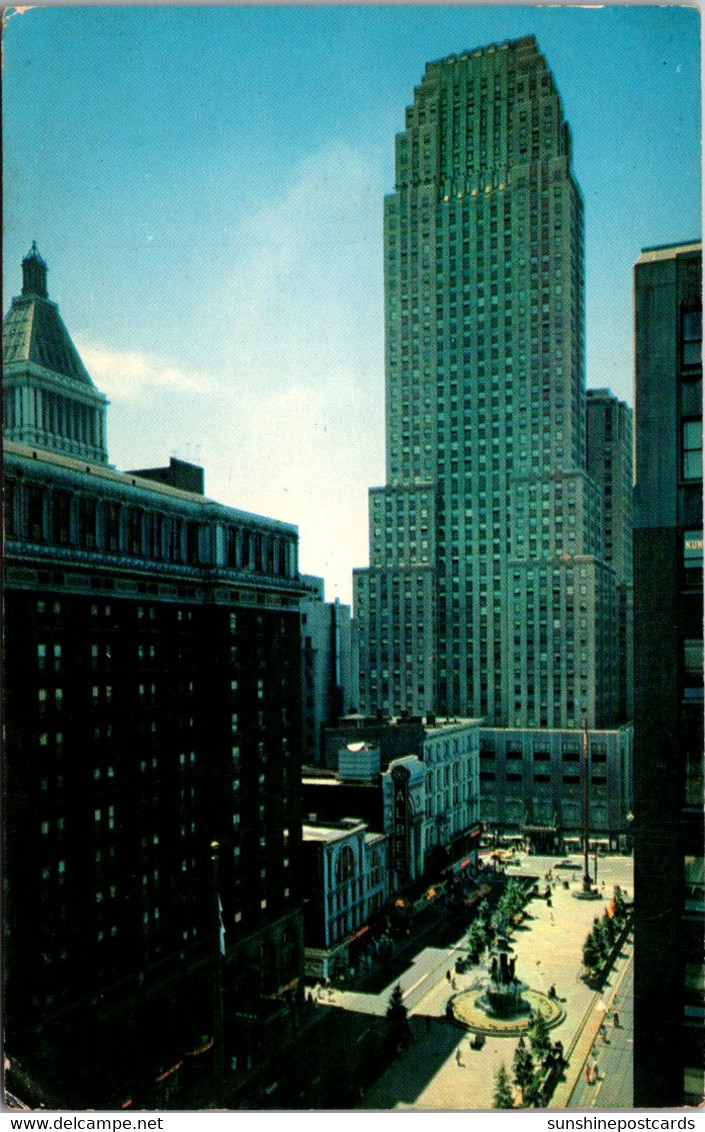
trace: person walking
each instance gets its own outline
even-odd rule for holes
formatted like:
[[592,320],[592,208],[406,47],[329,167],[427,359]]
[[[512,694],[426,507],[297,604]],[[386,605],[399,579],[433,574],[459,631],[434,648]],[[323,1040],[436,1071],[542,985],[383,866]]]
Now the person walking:
[[456,1063],[458,1066],[462,1066],[461,1053],[461,1051],[459,1047],[456,1051],[455,1056]]

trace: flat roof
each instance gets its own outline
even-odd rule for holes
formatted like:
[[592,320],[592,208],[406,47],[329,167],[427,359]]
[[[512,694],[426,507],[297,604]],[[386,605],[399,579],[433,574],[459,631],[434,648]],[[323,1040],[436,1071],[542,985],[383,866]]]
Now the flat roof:
[[6,457],[14,456],[28,460],[33,464],[54,466],[75,474],[85,479],[132,488],[152,496],[161,496],[180,501],[214,512],[219,511],[223,517],[262,525],[272,530],[298,534],[298,527],[287,522],[243,511],[219,502],[199,493],[190,492],[127,472],[119,472],[112,466],[84,460],[62,454],[51,450],[4,440],[3,451]]
[[312,842],[330,842],[346,838],[352,833],[356,833],[361,829],[366,829],[366,823],[361,819],[348,819],[348,825],[341,822],[302,822],[302,840]]
[[702,251],[702,241],[693,241],[687,243],[649,247],[643,248],[636,264],[652,262],[674,258],[676,255],[691,252]]

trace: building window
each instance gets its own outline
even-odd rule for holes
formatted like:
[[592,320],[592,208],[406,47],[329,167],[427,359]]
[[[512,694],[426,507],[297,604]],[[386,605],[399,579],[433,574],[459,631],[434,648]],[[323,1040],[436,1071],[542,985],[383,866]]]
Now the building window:
[[688,638],[683,641],[683,675],[684,699],[703,699],[703,638]]
[[682,472],[684,480],[694,480],[702,478],[702,418],[697,419],[687,419],[682,422]]
[[681,311],[681,357],[683,369],[688,370],[699,369],[702,365],[702,308],[691,309]]
[[335,872],[336,876],[336,885],[340,886],[345,884],[352,880],[355,872],[355,861],[353,852],[350,846],[343,846],[337,859]]
[[702,529],[688,529],[683,531],[683,554],[682,559],[684,574],[684,579],[687,585],[701,585],[703,573],[703,534]]
[[701,911],[705,889],[705,865],[703,856],[685,856],[684,861],[685,903],[686,910]]

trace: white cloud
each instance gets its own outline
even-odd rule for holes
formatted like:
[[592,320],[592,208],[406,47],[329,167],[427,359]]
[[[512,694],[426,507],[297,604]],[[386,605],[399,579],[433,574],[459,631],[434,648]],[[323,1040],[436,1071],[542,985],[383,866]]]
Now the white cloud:
[[96,385],[113,401],[143,402],[160,397],[165,394],[196,393],[208,396],[216,386],[212,375],[201,371],[189,370],[170,361],[146,352],[117,350],[106,346],[84,341],[76,335],[74,340],[79,353]]

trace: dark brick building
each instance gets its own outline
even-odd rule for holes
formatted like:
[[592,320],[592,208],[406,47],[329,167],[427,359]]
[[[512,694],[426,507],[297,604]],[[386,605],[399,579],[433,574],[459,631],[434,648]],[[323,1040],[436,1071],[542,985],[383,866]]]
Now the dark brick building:
[[636,369],[636,476],[634,550],[634,635],[635,929],[635,1029],[634,1062],[635,1104],[642,1108],[702,1103],[703,1091],[705,886],[703,829],[702,358],[702,247],[698,244],[644,250],[635,267]]
[[[278,1003],[302,974],[303,942],[299,885],[301,696],[298,549],[297,528],[219,505],[202,495],[122,473],[71,449],[87,441],[54,431],[85,420],[71,411],[72,383],[101,409],[61,321],[27,317],[27,306],[47,304],[45,275],[32,252],[25,264],[24,338],[10,311],[8,367],[18,393],[6,423],[4,458],[5,540],[4,615],[4,1046],[56,1105],[110,1109],[125,1104],[178,1105],[179,1089],[213,1060],[219,1032],[213,987],[222,984],[226,1025],[218,1050],[222,1062],[256,1052]],[[67,398],[48,432],[41,414],[50,395]],[[27,390],[31,394],[32,444],[13,442],[26,432]],[[74,376],[47,368],[70,358]],[[34,340],[50,321],[54,342]],[[92,416],[90,443],[105,430]]]

